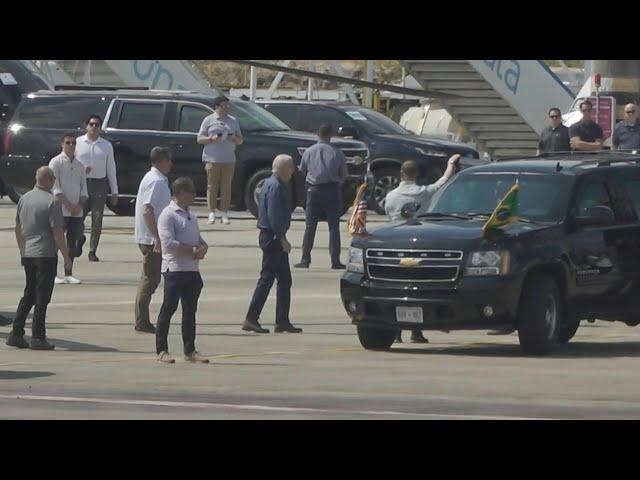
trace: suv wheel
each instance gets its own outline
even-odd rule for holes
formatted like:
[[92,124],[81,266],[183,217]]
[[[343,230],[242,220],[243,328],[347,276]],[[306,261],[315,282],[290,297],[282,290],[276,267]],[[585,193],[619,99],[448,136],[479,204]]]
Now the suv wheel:
[[558,286],[553,279],[545,275],[536,275],[525,283],[519,307],[518,322],[518,333],[520,344],[524,353],[530,355],[544,355],[550,352],[558,337],[559,327],[562,323],[562,306]]
[[7,195],[15,204],[17,204],[22,196],[28,191],[28,189],[17,187],[10,186],[6,186],[5,190]]
[[367,327],[361,326],[357,326],[358,338],[363,348],[370,350],[388,350],[394,342],[397,333],[396,330]]
[[117,205],[114,206],[108,198],[106,204],[109,209],[115,214],[119,216],[126,216],[130,217],[135,216],[136,197],[119,197]]
[[373,193],[369,198],[369,206],[377,213],[383,215],[385,214],[384,200],[387,194],[398,186],[400,182],[400,171],[398,167],[385,167],[374,172],[374,180]]

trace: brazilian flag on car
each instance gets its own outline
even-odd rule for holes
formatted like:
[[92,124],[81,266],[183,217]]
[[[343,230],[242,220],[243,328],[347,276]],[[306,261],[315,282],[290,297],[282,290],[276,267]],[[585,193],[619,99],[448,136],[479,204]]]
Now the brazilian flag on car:
[[498,204],[488,220],[484,225],[482,229],[483,235],[487,235],[488,232],[497,230],[518,220],[518,200],[519,184],[517,180],[504,197]]

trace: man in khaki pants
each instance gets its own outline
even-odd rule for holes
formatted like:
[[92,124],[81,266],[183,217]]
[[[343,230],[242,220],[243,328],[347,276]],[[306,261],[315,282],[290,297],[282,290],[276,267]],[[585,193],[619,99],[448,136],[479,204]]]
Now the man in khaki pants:
[[171,194],[167,177],[172,167],[172,161],[171,150],[167,147],[156,146],[152,149],[150,154],[152,166],[140,183],[136,201],[135,222],[135,240],[143,256],[143,267],[135,302],[135,331],[149,333],[155,333],[155,329],[149,318],[149,307],[151,299],[161,280],[161,269],[162,257],[161,244],[157,224],[158,219],[163,210],[171,202]]
[[[197,139],[198,143],[204,145],[202,158],[206,168],[208,188],[207,193],[209,212],[208,224],[214,224],[217,218],[221,218],[221,223],[227,226],[230,222],[228,217],[231,195],[231,188],[235,166],[235,146],[244,143],[238,121],[233,116],[229,115],[229,100],[222,95],[213,100],[214,113],[208,116],[203,121]],[[221,195],[220,210],[217,209],[217,199],[219,190]]]

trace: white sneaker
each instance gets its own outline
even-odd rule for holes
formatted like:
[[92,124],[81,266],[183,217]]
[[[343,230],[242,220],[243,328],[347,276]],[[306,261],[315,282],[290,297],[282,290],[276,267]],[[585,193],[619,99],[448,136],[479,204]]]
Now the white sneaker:
[[166,351],[164,351],[159,354],[158,353],[157,359],[159,362],[172,364],[175,363],[175,359]]
[[184,357],[185,361],[193,363],[210,363],[209,359],[203,356],[199,353],[199,352],[195,351],[190,354],[186,354]]
[[82,281],[72,276],[65,276],[64,283],[67,284],[81,284],[82,282]]
[[229,225],[230,223],[230,221],[226,212],[222,214],[222,224],[225,225]]
[[208,224],[215,224],[215,215],[212,211],[209,215],[208,220]]
[[55,284],[64,284],[66,283],[65,278],[57,276],[55,278]]

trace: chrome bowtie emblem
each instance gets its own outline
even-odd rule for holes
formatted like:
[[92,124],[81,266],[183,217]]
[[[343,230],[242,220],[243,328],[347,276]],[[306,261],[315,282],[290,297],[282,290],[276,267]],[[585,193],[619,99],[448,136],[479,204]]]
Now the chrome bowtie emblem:
[[404,267],[411,268],[418,267],[420,264],[420,260],[416,258],[405,257],[407,258],[401,258],[399,265],[403,266]]

